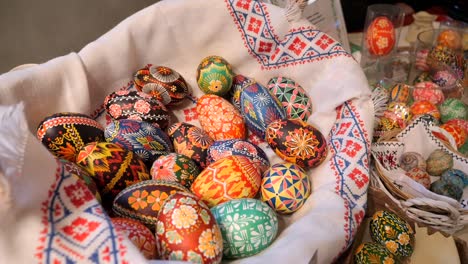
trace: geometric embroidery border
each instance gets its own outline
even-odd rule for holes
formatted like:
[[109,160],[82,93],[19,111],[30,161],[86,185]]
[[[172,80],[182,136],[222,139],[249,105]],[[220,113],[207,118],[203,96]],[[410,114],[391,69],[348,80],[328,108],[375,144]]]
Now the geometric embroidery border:
[[250,54],[256,59],[263,69],[276,69],[293,65],[302,64],[341,56],[352,57],[349,53],[345,51],[341,45],[327,34],[311,27],[302,27],[291,29],[281,40],[275,33],[270,21],[266,5],[258,0],[225,0],[230,13],[242,37],[245,46]]
[[124,258],[128,250],[123,243],[124,237],[115,230],[109,218],[84,182],[64,169],[64,164],[58,161],[55,179],[48,192],[48,199],[42,203],[42,209],[43,214],[42,223],[44,227],[40,234],[39,243],[35,256],[40,263],[124,263],[128,263]]
[[350,246],[357,229],[364,217],[366,205],[366,199],[370,176],[369,162],[370,156],[370,143],[369,138],[359,114],[351,101],[346,102],[337,109],[337,119],[330,133],[330,137],[329,144],[332,155],[330,162],[331,169],[335,172],[336,182],[336,193],[342,197],[345,201],[346,211],[344,217],[345,245],[342,250],[343,252]]

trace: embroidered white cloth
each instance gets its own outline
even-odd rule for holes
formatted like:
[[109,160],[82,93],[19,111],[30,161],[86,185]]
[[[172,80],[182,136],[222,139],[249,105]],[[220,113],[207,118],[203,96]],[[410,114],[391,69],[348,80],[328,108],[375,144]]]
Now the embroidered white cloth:
[[[57,58],[40,65],[0,75],[0,98],[1,110],[0,137],[0,252],[2,259],[9,263],[70,263],[143,263],[144,259],[125,237],[115,230],[96,200],[87,198],[78,201],[71,199],[66,189],[83,187],[65,171],[35,138],[34,133],[39,122],[47,115],[64,111],[85,113],[100,118],[104,96],[118,89],[132,89],[131,80],[134,72],[148,63],[167,66],[176,70],[186,79],[194,99],[203,95],[196,85],[195,72],[200,60],[209,55],[221,55],[232,65],[235,72],[255,79],[265,85],[270,78],[280,75],[292,78],[306,90],[313,103],[313,113],[308,122],[318,127],[327,138],[329,149],[328,157],[322,165],[308,172],[313,184],[313,193],[302,208],[291,216],[280,216],[281,229],[274,243],[258,255],[235,261],[241,263],[308,263],[316,253],[317,263],[330,263],[349,246],[357,229],[363,218],[369,179],[369,151],[374,113],[366,78],[358,64],[335,40],[318,30],[305,19],[285,16],[285,9],[253,0],[172,0],[157,3],[133,15],[79,52]],[[191,114],[195,105],[188,99],[183,108],[174,112],[177,120],[200,125]],[[256,142],[266,150],[272,164],[281,161],[264,143]]]

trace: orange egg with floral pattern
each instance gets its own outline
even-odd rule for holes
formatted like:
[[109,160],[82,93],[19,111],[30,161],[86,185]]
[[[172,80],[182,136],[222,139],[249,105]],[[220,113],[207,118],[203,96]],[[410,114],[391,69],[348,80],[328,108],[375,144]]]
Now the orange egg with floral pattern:
[[227,100],[217,95],[208,94],[202,96],[198,99],[196,108],[198,116],[198,118],[202,128],[206,131],[208,135],[216,141],[218,140],[235,139],[245,139],[247,132],[243,117],[239,111]]
[[286,161],[295,163],[305,170],[319,166],[325,159],[328,151],[327,142],[322,133],[316,127],[297,119],[278,119],[269,124],[266,131],[266,141],[279,157]]
[[191,192],[180,184],[175,182],[159,180],[146,180],[130,186],[120,192],[116,197],[113,203],[112,210],[117,216],[130,218],[142,222],[152,229],[153,229],[157,221],[157,216],[165,200],[171,195],[177,192]]
[[192,194],[184,193],[179,192],[170,196],[163,205],[157,219],[156,229],[157,245],[158,253],[161,259],[168,260],[172,260],[187,261],[193,263],[204,263],[208,264],[221,262],[223,254],[223,238],[219,227],[213,215],[207,205],[205,204]]
[[369,26],[366,33],[366,43],[370,54],[372,55],[381,56],[389,54],[393,49],[395,45],[395,41],[396,37],[395,30],[394,26],[391,20],[384,16],[379,16],[374,19]]
[[192,192],[210,207],[214,206],[232,199],[243,198],[254,198],[260,188],[261,180],[260,167],[250,159],[244,156],[234,155],[222,158],[211,164],[201,172],[192,184],[191,188]]

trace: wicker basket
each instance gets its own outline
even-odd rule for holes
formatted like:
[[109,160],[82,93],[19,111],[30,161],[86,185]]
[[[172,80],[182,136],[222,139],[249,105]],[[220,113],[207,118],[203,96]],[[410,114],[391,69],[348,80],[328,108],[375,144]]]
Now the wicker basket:
[[[426,158],[433,149],[441,149],[451,154],[455,162],[454,168],[463,169],[465,172],[468,167],[468,159],[454,149],[451,143],[437,139],[431,134],[435,127],[431,127],[422,117],[411,123],[406,129],[399,131],[393,131],[380,138],[372,147],[373,165],[371,185],[382,190],[385,193],[405,212],[408,217],[425,226],[429,226],[436,229],[452,234],[461,229],[468,223],[468,208],[465,208],[466,204],[444,196],[436,194],[426,189],[421,185],[405,175],[403,171],[398,167],[398,161],[401,154],[408,151],[415,151],[420,153]],[[422,144],[413,143],[414,137],[420,137],[420,139],[428,143],[423,146],[413,146]],[[425,150],[426,151],[417,151],[418,148]]]

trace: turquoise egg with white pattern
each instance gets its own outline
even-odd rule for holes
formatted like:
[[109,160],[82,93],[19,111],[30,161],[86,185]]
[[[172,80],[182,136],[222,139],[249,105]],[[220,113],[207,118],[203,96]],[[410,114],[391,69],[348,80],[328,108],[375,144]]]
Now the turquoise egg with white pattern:
[[237,259],[251,256],[257,254],[267,248],[274,240],[278,232],[278,221],[276,213],[265,203],[255,199],[247,198],[231,200],[211,208],[211,210],[220,228],[223,239],[223,257],[227,259]]

